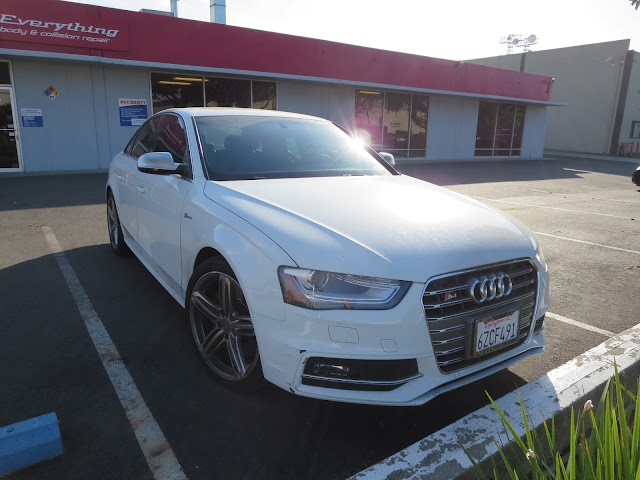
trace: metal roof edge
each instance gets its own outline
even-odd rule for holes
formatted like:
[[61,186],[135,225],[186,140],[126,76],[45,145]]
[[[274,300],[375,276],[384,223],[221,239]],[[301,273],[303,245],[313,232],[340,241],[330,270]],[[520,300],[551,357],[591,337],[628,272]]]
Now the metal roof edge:
[[176,70],[234,75],[243,75],[264,78],[304,81],[318,83],[325,83],[370,88],[376,88],[400,91],[471,98],[495,100],[503,100],[524,103],[551,106],[568,106],[568,102],[559,102],[538,100],[516,97],[510,97],[464,92],[448,91],[405,86],[384,84],[329,78],[255,71],[188,65],[174,64],[112,58],[87,55],[42,51],[0,48],[0,55],[15,56],[48,60],[65,60],[98,64],[129,66],[160,70]]

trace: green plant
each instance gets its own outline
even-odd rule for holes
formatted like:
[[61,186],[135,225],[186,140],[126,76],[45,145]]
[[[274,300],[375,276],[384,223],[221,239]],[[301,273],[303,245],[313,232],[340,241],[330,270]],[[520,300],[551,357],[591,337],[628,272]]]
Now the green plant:
[[[558,448],[555,419],[551,417],[550,424],[543,416],[541,429],[532,428],[534,424],[520,396],[521,412],[526,434],[521,438],[488,393],[489,400],[498,414],[509,438],[514,439],[514,448],[510,451],[497,444],[499,456],[511,480],[530,478],[535,479],[578,480],[640,480],[640,409],[637,404],[640,393],[640,380],[635,394],[622,384],[617,368],[614,363],[615,374],[607,383],[595,411],[591,400],[586,401],[582,411],[576,416],[572,406],[568,448],[560,452]],[[487,476],[467,451],[479,479],[488,480]],[[492,457],[492,472],[494,480],[500,478],[498,466]]]

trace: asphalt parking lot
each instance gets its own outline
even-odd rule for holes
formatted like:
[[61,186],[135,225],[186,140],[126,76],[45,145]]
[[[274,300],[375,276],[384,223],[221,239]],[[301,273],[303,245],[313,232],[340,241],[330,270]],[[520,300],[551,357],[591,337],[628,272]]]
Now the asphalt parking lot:
[[638,323],[640,304],[640,189],[631,183],[633,164],[580,159],[560,159],[539,161],[485,162],[399,166],[402,172],[477,198],[522,220],[537,234],[551,272],[551,316],[547,316],[547,351],[498,374],[442,396],[421,407],[380,407],[340,404],[301,398],[271,387],[251,396],[226,391],[211,379],[198,358],[183,311],[134,257],[116,258],[110,253],[105,219],[104,174],[0,178],[0,426],[54,411],[58,414],[65,452],[61,457],[6,476],[10,479],[149,479],[153,477],[44,234],[50,228],[117,349],[140,392],[188,478],[343,479],[413,443],[487,403],[485,390],[496,398],[536,378],[606,340],[608,333],[619,333]]

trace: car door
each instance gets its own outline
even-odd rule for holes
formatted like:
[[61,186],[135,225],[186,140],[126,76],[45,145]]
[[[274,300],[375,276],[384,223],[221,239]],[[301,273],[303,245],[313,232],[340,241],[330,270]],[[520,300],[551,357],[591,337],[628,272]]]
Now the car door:
[[137,242],[137,234],[138,230],[137,213],[138,203],[140,195],[137,189],[140,184],[138,177],[140,173],[137,168],[137,160],[142,154],[152,151],[156,138],[159,121],[154,117],[146,122],[136,133],[123,152],[118,155],[113,161],[113,166],[115,177],[116,201],[121,225],[128,239]]
[[[192,186],[190,174],[180,175],[176,174],[168,175],[151,174],[139,172],[140,185],[136,186],[139,193],[138,208],[138,241],[146,259],[150,260],[160,277],[177,293],[182,295],[181,283],[182,269],[180,249],[181,223],[183,219],[183,208],[185,197]],[[191,163],[184,121],[176,114],[169,113],[154,118],[160,119],[157,136],[152,151],[171,153],[176,163]]]

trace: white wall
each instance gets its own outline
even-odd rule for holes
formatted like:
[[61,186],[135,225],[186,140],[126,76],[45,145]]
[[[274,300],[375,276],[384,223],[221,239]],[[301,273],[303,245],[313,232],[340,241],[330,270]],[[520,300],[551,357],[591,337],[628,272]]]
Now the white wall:
[[[120,126],[118,98],[147,99],[149,115],[151,110],[149,75],[146,69],[139,69],[66,62],[47,62],[18,59],[12,61],[17,123],[20,123],[20,108],[40,108],[43,114],[43,127],[20,127],[24,172],[57,171],[103,170],[108,168],[111,158],[124,147],[137,128]],[[50,86],[55,87],[60,94],[52,101],[42,92]]]
[[479,100],[461,97],[445,96],[430,96],[429,117],[427,131],[427,160],[473,159],[475,146]]
[[547,127],[547,107],[539,105],[527,105],[526,110],[522,143],[521,150],[521,158],[540,158],[543,156],[545,141],[545,131]]
[[[633,56],[633,63],[630,76],[628,89],[621,128],[619,142],[623,143],[630,142],[639,142],[640,140],[631,138],[631,127],[633,121],[640,121],[640,53],[634,51]],[[634,150],[638,150],[636,146]]]
[[[608,154],[611,142],[623,68],[623,61],[629,46],[629,40],[617,41],[525,53],[524,72],[550,76],[556,79],[552,87],[551,101],[568,102],[568,107],[549,107],[546,135],[545,148],[550,149],[599,154]],[[504,56],[470,60],[470,62],[514,70],[520,70],[522,54]]]
[[309,83],[286,81],[279,81],[277,93],[277,110],[313,115],[333,121],[349,129],[353,128],[355,105],[355,88],[351,86],[322,84],[318,85]]

